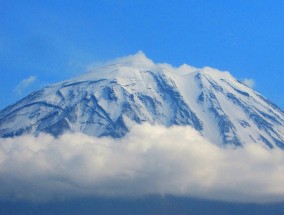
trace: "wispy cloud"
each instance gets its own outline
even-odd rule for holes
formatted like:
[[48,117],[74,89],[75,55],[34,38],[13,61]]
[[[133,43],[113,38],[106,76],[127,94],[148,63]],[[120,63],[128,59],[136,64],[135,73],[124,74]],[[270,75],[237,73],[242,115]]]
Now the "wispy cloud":
[[284,189],[283,185],[284,171],[284,152],[279,149],[269,150],[257,144],[248,144],[242,148],[221,148],[205,139],[200,134],[190,127],[178,127],[166,128],[158,126],[140,125],[134,127],[126,137],[121,139],[101,138],[90,137],[79,133],[75,134],[66,134],[57,139],[47,135],[40,135],[39,137],[23,136],[11,139],[0,139],[0,172],[1,178],[0,195],[1,199],[15,199],[46,200],[63,197],[73,197],[98,195],[109,196],[138,196],[152,194],[170,194],[178,196],[187,196],[230,201],[257,202],[269,202],[284,200]]
[[101,62],[94,62],[86,66],[86,70],[89,72],[90,72],[104,68],[108,66],[115,65],[120,65],[129,66],[140,67],[149,69],[155,67],[155,63],[145,55],[143,51],[138,51],[138,52],[132,55],[129,55],[124,57],[120,57],[109,61]]
[[254,88],[255,84],[256,84],[255,81],[255,80],[249,78],[245,78],[243,81],[244,84],[252,88]]
[[27,78],[22,80],[19,84],[15,87],[14,92],[20,95],[22,94],[24,90],[28,88],[29,86],[35,82],[37,78],[35,77],[37,76],[31,76]]

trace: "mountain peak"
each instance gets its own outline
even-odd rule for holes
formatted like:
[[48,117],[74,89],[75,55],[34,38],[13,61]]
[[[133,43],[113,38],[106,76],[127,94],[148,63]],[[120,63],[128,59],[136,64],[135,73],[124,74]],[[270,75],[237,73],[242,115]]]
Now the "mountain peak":
[[234,79],[229,72],[223,71],[218,70],[210,67],[198,68],[187,64],[183,64],[180,66],[176,67],[166,63],[156,63],[146,56],[142,51],[139,51],[135,54],[122,57],[106,62],[100,66],[92,69],[88,73],[81,75],[81,76],[71,80],[75,80],[82,79],[86,80],[100,77],[103,78],[103,77],[108,78],[116,76],[134,75],[132,74],[137,73],[148,71],[170,74],[180,76],[184,76],[192,74],[199,73],[204,75],[208,75],[217,78],[223,78]]
[[252,89],[240,83],[228,72],[224,72],[208,67],[200,69],[185,64],[177,68],[167,64],[156,64],[141,51],[133,55],[116,59],[93,71],[76,78],[55,84],[33,93],[15,104],[6,108],[0,112],[0,137],[9,137],[24,134],[32,134],[37,135],[44,132],[57,136],[67,131],[80,132],[90,135],[120,137],[124,136],[134,124],[148,123],[169,126],[191,126],[207,138],[217,144],[230,144],[238,146],[251,143],[258,143],[271,148],[276,147],[284,148],[284,114],[282,110]]

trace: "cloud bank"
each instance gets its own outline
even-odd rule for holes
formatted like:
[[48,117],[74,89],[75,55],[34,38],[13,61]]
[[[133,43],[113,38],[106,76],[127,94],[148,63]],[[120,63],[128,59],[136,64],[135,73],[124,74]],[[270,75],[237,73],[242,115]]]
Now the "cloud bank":
[[80,133],[74,134],[65,134],[57,139],[45,134],[36,137],[28,136],[6,139],[0,139],[0,200],[50,200],[86,196],[111,196],[126,197],[148,195],[153,194],[197,197],[209,199],[242,202],[271,202],[284,200],[284,152],[278,149],[270,150],[256,144],[249,144],[243,148],[220,147],[203,138],[200,134],[190,127],[178,127],[166,128],[159,126],[145,125],[135,126],[127,136],[121,139],[101,138],[90,137]]

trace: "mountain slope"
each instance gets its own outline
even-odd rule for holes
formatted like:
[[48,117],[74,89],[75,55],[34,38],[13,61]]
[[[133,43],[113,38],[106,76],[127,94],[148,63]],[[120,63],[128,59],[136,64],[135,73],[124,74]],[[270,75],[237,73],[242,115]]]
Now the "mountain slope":
[[6,108],[0,112],[0,137],[10,137],[30,133],[35,135],[44,132],[57,136],[66,131],[78,131],[95,136],[110,136],[118,138],[124,136],[134,124],[146,122],[153,124],[161,124],[166,126],[179,125],[188,125],[193,127],[206,137],[217,144],[231,144],[239,146],[249,143],[260,143],[270,148],[277,147],[284,148],[284,114],[282,110],[252,89],[239,82],[228,73],[209,68],[198,69],[185,65],[178,68],[174,68],[166,64],[155,64],[142,53],[113,61],[107,66],[100,68],[76,78],[51,85],[31,94],[13,105]]

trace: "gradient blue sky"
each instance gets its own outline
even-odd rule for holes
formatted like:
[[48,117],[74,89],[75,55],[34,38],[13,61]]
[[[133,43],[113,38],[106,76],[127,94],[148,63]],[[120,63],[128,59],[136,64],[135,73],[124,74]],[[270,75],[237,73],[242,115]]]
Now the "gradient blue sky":
[[242,1],[238,0],[182,0],[178,1],[166,0],[109,0],[79,1],[71,0],[67,1],[15,0],[0,0],[0,109],[33,91],[48,83],[60,81],[86,71],[88,65],[118,57],[136,53],[140,49],[150,58],[156,62],[166,62],[176,66],[185,63],[198,67],[209,66],[224,70],[229,70],[237,79],[252,78],[256,83],[255,89],[284,109],[284,74],[284,1],[280,0],[269,1],[255,0]]

